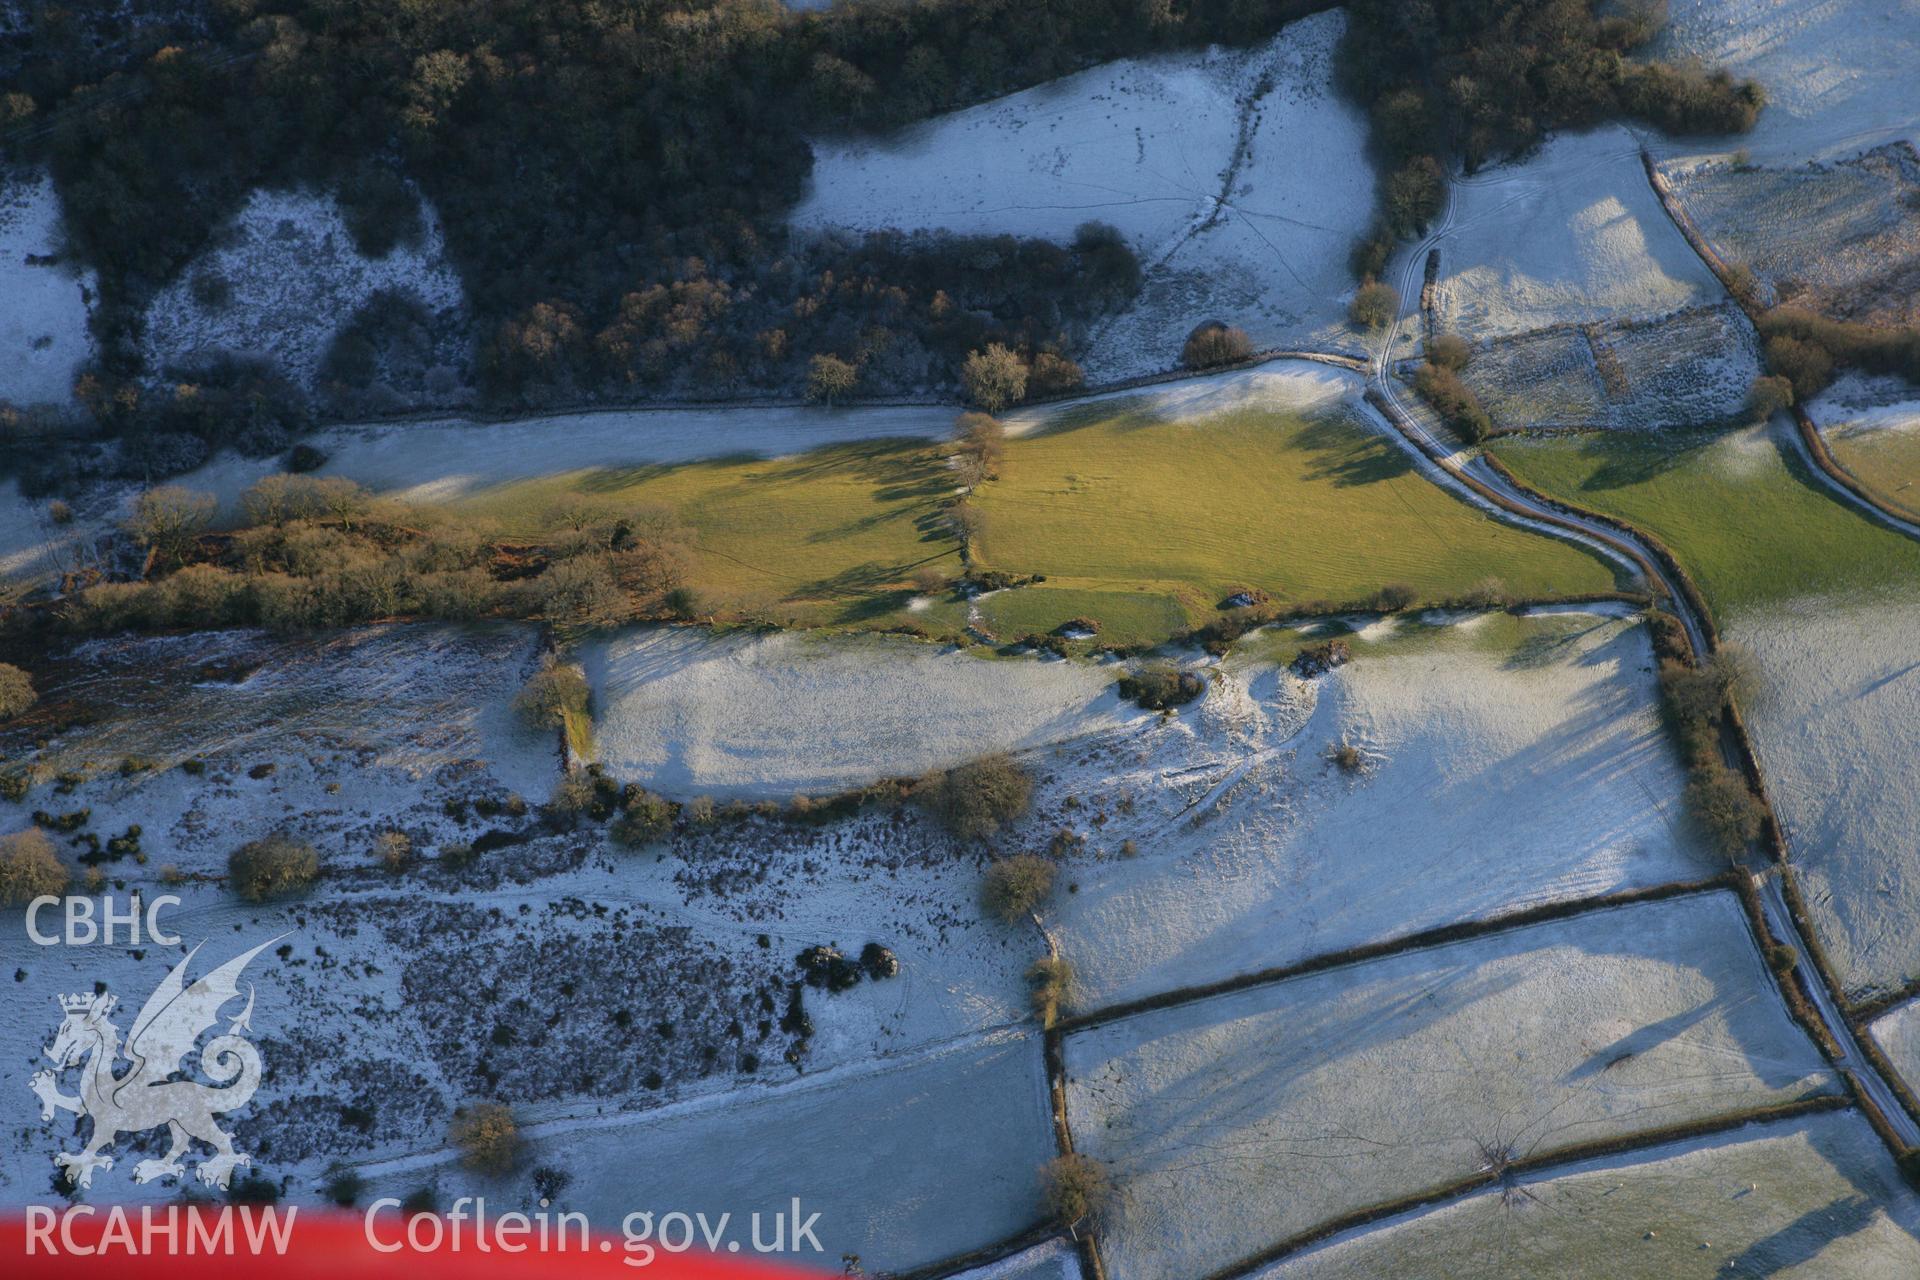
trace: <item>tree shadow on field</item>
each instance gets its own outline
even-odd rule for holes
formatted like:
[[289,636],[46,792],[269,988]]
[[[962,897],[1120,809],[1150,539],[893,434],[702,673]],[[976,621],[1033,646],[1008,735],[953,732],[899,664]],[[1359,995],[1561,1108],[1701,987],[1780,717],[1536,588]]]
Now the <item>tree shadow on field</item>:
[[1305,478],[1311,481],[1330,481],[1336,488],[1360,487],[1393,479],[1413,472],[1414,463],[1408,454],[1339,414],[1326,414],[1308,420],[1295,435],[1296,446],[1309,457]]
[[1684,464],[1693,454],[1718,442],[1723,432],[1685,431],[1656,434],[1637,433],[1626,439],[1607,433],[1594,434],[1581,441],[1581,457],[1598,460],[1598,466],[1579,484],[1582,491],[1592,492],[1634,487],[1652,480]]
[[751,460],[749,456],[740,456],[729,459],[719,458],[684,464],[679,468],[666,464],[639,464],[627,466],[598,468],[588,472],[574,482],[573,489],[580,494],[616,494],[664,476],[674,470],[696,467],[714,468],[742,463]]
[[[1774,1233],[1756,1242],[1728,1262],[1727,1274],[1743,1277],[1769,1277],[1812,1263],[1831,1243],[1870,1229],[1884,1215],[1890,1227],[1920,1243],[1920,1202],[1901,1183],[1900,1176],[1886,1164],[1871,1137],[1852,1139],[1845,1129],[1863,1127],[1865,1122],[1853,1113],[1847,1113],[1845,1127],[1810,1122],[1806,1131],[1809,1146],[1827,1161],[1828,1166],[1853,1187],[1855,1194],[1842,1196],[1819,1208],[1808,1211]],[[1863,1160],[1862,1149],[1872,1153]]]
[[1866,1229],[1878,1215],[1880,1206],[1867,1196],[1858,1194],[1841,1197],[1822,1207],[1810,1210],[1772,1234],[1756,1242],[1730,1260],[1726,1268],[1727,1274],[1739,1277],[1769,1277],[1810,1264],[1833,1242]]

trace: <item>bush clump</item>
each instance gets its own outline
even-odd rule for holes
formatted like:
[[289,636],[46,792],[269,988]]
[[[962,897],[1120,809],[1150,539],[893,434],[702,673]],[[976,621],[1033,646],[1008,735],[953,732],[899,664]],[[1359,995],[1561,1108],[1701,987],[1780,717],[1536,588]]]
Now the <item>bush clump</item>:
[[374,856],[386,870],[396,873],[403,871],[412,861],[414,852],[411,839],[406,833],[397,830],[383,832],[374,839]]
[[457,1110],[450,1128],[450,1139],[460,1151],[462,1162],[466,1167],[477,1172],[496,1175],[508,1172],[517,1164],[524,1150],[524,1142],[509,1108],[499,1103],[479,1103]]
[[659,839],[671,831],[678,809],[675,803],[636,784],[629,784],[622,792],[622,814],[612,827],[610,833],[615,842],[630,848],[640,847]]
[[1417,370],[1413,379],[1415,390],[1433,409],[1447,426],[1468,443],[1477,443],[1486,439],[1493,429],[1491,418],[1474,393],[1453,368],[1428,361]]
[[1021,854],[996,861],[987,869],[982,888],[982,903],[990,913],[1005,922],[1014,923],[1034,912],[1051,892],[1057,875],[1057,865],[1045,858],[1029,854]]
[[1171,661],[1160,660],[1147,663],[1120,677],[1118,686],[1121,697],[1134,701],[1144,709],[1161,710],[1185,704],[1204,694],[1206,681],[1198,672],[1183,670]]
[[1424,351],[1426,362],[1457,373],[1465,369],[1470,362],[1472,353],[1471,345],[1465,338],[1453,333],[1438,333],[1426,342]]
[[1302,649],[1291,662],[1290,667],[1294,674],[1304,679],[1314,678],[1350,661],[1351,651],[1349,643],[1344,639],[1334,639]]
[[33,706],[38,697],[27,672],[13,664],[0,663],[0,721],[12,719],[21,715]]
[[1252,341],[1244,330],[1217,322],[1210,322],[1195,329],[1185,341],[1182,353],[1182,364],[1189,369],[1207,369],[1238,363],[1251,357],[1253,350]]
[[836,993],[851,989],[859,983],[863,975],[861,966],[848,958],[836,947],[821,943],[802,951],[796,958],[804,982],[810,986]]
[[1885,326],[1830,319],[1796,307],[1778,307],[1759,318],[1767,370],[1789,382],[1796,402],[1805,403],[1827,387],[1839,368],[1856,368],[1868,374],[1900,376],[1910,383],[1920,383],[1920,326],[1904,325]]
[[1027,811],[1032,795],[1032,778],[1020,764],[1003,754],[994,754],[924,778],[914,795],[960,840],[985,839]]
[[0,906],[22,906],[39,896],[59,896],[65,893],[70,883],[70,874],[58,857],[51,839],[40,830],[30,828],[0,838]]
[[1113,1192],[1112,1183],[1104,1166],[1085,1154],[1075,1152],[1056,1157],[1041,1167],[1040,1178],[1043,1200],[1049,1213],[1062,1227],[1072,1228],[1099,1215],[1111,1203]]
[[229,884],[244,901],[261,902],[271,898],[304,890],[317,878],[319,866],[317,853],[311,845],[282,832],[242,845],[230,855],[228,863]]
[[1763,375],[1756,378],[1750,387],[1746,400],[1747,413],[1755,420],[1764,421],[1775,414],[1791,407],[1795,402],[1793,383],[1788,377],[1777,375]]
[[1391,322],[1398,313],[1401,301],[1398,292],[1391,286],[1376,280],[1368,279],[1359,286],[1349,304],[1348,315],[1350,323],[1356,327],[1372,330],[1382,329]]

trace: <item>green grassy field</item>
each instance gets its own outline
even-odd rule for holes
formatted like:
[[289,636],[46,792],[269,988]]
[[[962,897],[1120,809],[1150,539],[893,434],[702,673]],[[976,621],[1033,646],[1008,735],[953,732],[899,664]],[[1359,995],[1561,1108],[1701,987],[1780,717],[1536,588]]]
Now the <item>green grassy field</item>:
[[1827,432],[1826,437],[1830,452],[1868,491],[1894,509],[1920,521],[1920,431],[1883,429],[1861,431]]
[[923,564],[956,576],[961,570],[957,542],[939,526],[939,501],[954,487],[941,450],[923,441],[879,440],[838,445],[783,459],[722,459],[683,465],[590,470],[549,476],[483,490],[457,503],[455,509],[496,520],[507,533],[533,536],[550,527],[554,511],[580,503],[607,517],[650,504],[668,507],[694,532],[695,558],[691,578],[707,609],[812,624],[889,622],[911,595],[910,579]]
[[1009,440],[1000,477],[975,495],[985,521],[979,548],[986,565],[1020,574],[1046,574],[1048,594],[1020,604],[1020,628],[1041,631],[1079,614],[1140,626],[1143,609],[1195,619],[1211,614],[1222,597],[1244,587],[1264,590],[1277,601],[1357,601],[1387,584],[1405,583],[1426,600],[1458,597],[1492,576],[1516,594],[1549,596],[1599,592],[1619,586],[1609,565],[1584,550],[1501,523],[1422,478],[1396,445],[1340,410],[1306,418],[1253,407],[1196,420],[1166,421],[1126,400],[1095,402],[1034,435]]
[[1695,577],[1718,615],[1800,596],[1874,592],[1920,579],[1920,546],[1855,513],[1816,483],[1763,427],[1722,434],[1693,433],[1571,436],[1500,440],[1491,451],[1530,485],[1590,509],[1621,517],[1661,538]]

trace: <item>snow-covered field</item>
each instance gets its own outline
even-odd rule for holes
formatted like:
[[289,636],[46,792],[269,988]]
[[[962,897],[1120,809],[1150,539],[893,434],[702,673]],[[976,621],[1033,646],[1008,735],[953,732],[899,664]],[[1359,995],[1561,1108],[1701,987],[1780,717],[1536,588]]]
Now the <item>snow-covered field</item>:
[[1910,1088],[1920,1092],[1920,1000],[1913,1000],[1891,1010],[1871,1023],[1871,1033]]
[[32,260],[58,257],[60,205],[50,177],[28,178],[0,172],[0,402],[20,407],[42,404],[66,406],[71,402],[74,377],[93,349],[87,321],[96,286],[92,272],[79,273],[57,262]]
[[1525,160],[1489,169],[1456,184],[1454,222],[1439,243],[1440,263],[1433,301],[1439,326],[1476,340],[1515,335],[1559,324],[1652,319],[1684,308],[1720,302],[1725,293],[1667,216],[1645,177],[1633,132],[1615,125],[1586,133],[1556,135]]
[[1202,320],[1215,319],[1246,328],[1258,346],[1310,344],[1359,350],[1359,337],[1343,324],[1347,248],[1372,218],[1374,178],[1365,154],[1366,122],[1332,87],[1332,54],[1344,28],[1344,14],[1333,10],[1290,24],[1265,46],[1120,61],[911,127],[887,138],[817,139],[812,188],[793,218],[804,229],[936,228],[965,233],[1036,235],[1066,242],[1084,221],[1104,221],[1121,229],[1148,269],[1137,303],[1099,331],[1083,362],[1091,379],[1112,379],[1175,366],[1186,335]]
[[1910,143],[1903,142],[1838,162],[1765,168],[1718,162],[1667,166],[1678,199],[1726,260],[1748,266],[1766,289],[1768,301],[1852,320],[1879,323],[1909,323],[1917,315],[1913,296],[1920,283],[1920,164]]
[[997,751],[1028,749],[1117,729],[1142,714],[1119,701],[1112,668],[1056,660],[983,658],[919,642],[886,637],[818,636],[795,632],[717,635],[689,628],[645,628],[591,644],[583,657],[595,696],[595,741],[598,757],[611,771],[671,796],[764,799],[839,792],[888,776],[912,776]]
[[1054,1239],[1021,1252],[1002,1261],[961,1273],[955,1280],[1082,1280],[1078,1255],[1065,1239]]
[[[396,246],[381,259],[368,259],[359,252],[334,197],[305,191],[256,191],[208,251],[154,298],[146,313],[143,355],[150,372],[161,377],[169,367],[197,364],[223,352],[270,358],[291,381],[311,387],[335,332],[383,290],[410,294],[430,312],[443,315],[463,309],[464,297],[459,278],[445,257],[441,230],[430,206],[422,208],[425,228],[417,244]],[[219,281],[213,291],[198,281]]]
[[1816,929],[1850,998],[1860,999],[1920,976],[1920,808],[1920,607],[1893,600],[1816,599],[1796,600],[1763,614],[1731,617],[1726,631],[1751,650],[1764,683],[1747,708],[1749,726],[1794,858]]
[[1851,1111],[1746,1128],[1730,1135],[1583,1163],[1350,1234],[1255,1274],[1258,1280],[1440,1280],[1469,1276],[1482,1280],[1708,1280],[1712,1277],[1779,1277],[1785,1280],[1901,1280],[1920,1272],[1920,1198],[1903,1181],[1867,1124]]
[[1691,308],[1652,320],[1562,326],[1492,341],[1479,349],[1462,375],[1501,428],[1555,427],[1654,430],[1712,425],[1740,418],[1753,381],[1761,371],[1755,332],[1730,301],[1715,306]]
[[1612,910],[1380,960],[1121,1020],[1068,1037],[1069,1112],[1078,1148],[1111,1163],[1122,1192],[1100,1242],[1113,1274],[1139,1280],[1206,1274],[1332,1216],[1460,1179],[1509,1152],[1524,1155],[1837,1089],[1835,1077],[1774,997],[1736,900],[1719,893]]
[[1669,0],[1669,25],[1647,50],[1648,57],[1696,61],[1761,81],[1769,103],[1750,135],[1668,140],[1651,133],[1648,144],[1661,156],[1725,154],[1744,148],[1763,161],[1819,159],[1851,154],[1888,141],[1914,138],[1920,130],[1920,113],[1909,85],[1911,70],[1920,63],[1920,7],[1911,0]]
[[[822,1253],[790,1259],[817,1269],[837,1270],[843,1255],[854,1254],[868,1270],[910,1268],[981,1247],[1040,1220],[1037,1169],[1055,1153],[1039,1036],[1006,1031],[937,1048],[920,1057],[864,1064],[804,1078],[776,1090],[753,1089],[627,1117],[593,1113],[532,1125],[533,1162],[556,1161],[574,1175],[562,1204],[613,1230],[629,1212],[731,1214],[744,1234],[753,1211],[768,1221],[798,1197],[803,1218],[814,1212]],[[531,1209],[534,1196],[523,1175],[508,1185],[468,1174],[443,1153],[440,1160],[403,1160],[368,1168],[374,1193],[402,1196],[430,1180],[447,1196],[481,1193]]]
[[[1261,969],[1418,930],[1554,901],[1713,875],[1719,867],[1694,840],[1679,799],[1683,781],[1654,709],[1650,651],[1643,628],[1627,620],[1571,612],[1516,620],[1496,612],[1433,628],[1408,621],[1372,623],[1353,638],[1354,661],[1315,681],[1303,682],[1259,655],[1257,638],[1227,660],[1203,705],[1147,732],[1058,749],[1043,812],[1030,823],[1037,843],[1060,826],[1087,835],[1093,860],[1070,873],[1076,892],[1056,899],[1048,920],[1078,972],[1076,1003],[1088,1007]],[[1364,771],[1349,776],[1326,758],[1343,741],[1362,750]],[[1138,856],[1115,853],[1130,838]]]

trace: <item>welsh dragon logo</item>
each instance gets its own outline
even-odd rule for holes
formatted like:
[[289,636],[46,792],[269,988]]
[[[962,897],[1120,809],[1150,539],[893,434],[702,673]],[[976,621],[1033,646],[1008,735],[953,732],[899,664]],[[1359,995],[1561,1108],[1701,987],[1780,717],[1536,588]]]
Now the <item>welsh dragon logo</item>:
[[[134,1169],[135,1183],[184,1174],[183,1158],[195,1140],[216,1151],[197,1165],[196,1174],[205,1185],[227,1188],[235,1167],[251,1164],[213,1117],[242,1108],[257,1090],[263,1063],[255,1046],[240,1033],[250,1029],[254,990],[248,984],[245,1008],[198,1052],[199,1071],[221,1088],[182,1078],[200,1037],[220,1021],[222,1008],[240,996],[239,979],[247,964],[278,937],[244,953],[188,985],[185,973],[201,946],[191,949],[145,1001],[122,1050],[119,1029],[110,1018],[119,1001],[110,994],[60,996],[64,1019],[45,1055],[56,1067],[36,1073],[29,1085],[41,1100],[43,1122],[62,1109],[92,1119],[92,1132],[82,1151],[53,1156],[71,1186],[88,1188],[95,1169],[112,1169],[113,1157],[101,1153],[121,1135],[166,1125],[172,1145],[162,1158],[141,1160]],[[78,1097],[59,1092],[59,1076],[76,1066],[81,1071]],[[123,1075],[114,1071],[121,1058],[132,1065]]]

